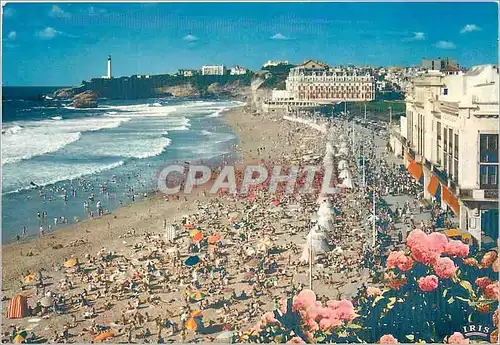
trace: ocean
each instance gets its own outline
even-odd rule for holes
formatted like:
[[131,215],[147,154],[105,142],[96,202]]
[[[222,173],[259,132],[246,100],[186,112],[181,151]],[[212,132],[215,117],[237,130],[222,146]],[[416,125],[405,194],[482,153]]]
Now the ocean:
[[[26,228],[28,237],[37,235],[41,224],[46,233],[63,226],[88,219],[91,211],[97,216],[97,200],[101,203],[103,209],[110,212],[121,206],[146,198],[157,185],[156,177],[161,168],[174,162],[207,161],[214,163],[237,159],[232,147],[240,141],[229,126],[219,118],[224,111],[245,104],[237,101],[197,100],[170,98],[123,101],[99,100],[99,107],[95,109],[76,109],[69,106],[70,102],[45,99],[38,95],[49,95],[57,88],[16,88],[4,87],[2,105],[2,239],[3,243],[12,242]],[[45,213],[47,217],[38,217]]]

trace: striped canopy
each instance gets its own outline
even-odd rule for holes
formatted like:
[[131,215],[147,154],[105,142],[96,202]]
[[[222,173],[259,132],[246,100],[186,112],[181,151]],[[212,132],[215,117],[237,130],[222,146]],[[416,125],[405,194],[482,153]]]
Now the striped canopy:
[[16,295],[9,301],[8,312],[8,316],[7,316],[9,319],[20,318],[28,316],[29,312],[27,301],[27,297],[22,295]]

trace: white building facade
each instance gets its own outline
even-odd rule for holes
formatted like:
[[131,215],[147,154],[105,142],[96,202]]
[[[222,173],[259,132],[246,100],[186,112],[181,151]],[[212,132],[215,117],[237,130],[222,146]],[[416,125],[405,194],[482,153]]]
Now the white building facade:
[[202,66],[201,69],[202,75],[225,75],[226,73],[226,69],[224,65],[209,65],[205,66]]
[[442,207],[449,207],[460,220],[460,229],[469,233],[480,243],[485,245],[498,240],[498,164],[499,71],[496,65],[483,65],[474,67],[465,73],[461,72],[449,74],[431,70],[415,79],[407,94],[406,138],[408,149],[406,159],[415,178],[423,177],[424,197],[435,198],[442,203]]
[[232,75],[245,75],[247,73],[247,69],[240,66],[235,66],[231,68],[230,73]]
[[359,74],[354,71],[348,71],[344,69],[334,69],[323,63],[309,60],[296,67],[291,69],[288,77],[286,80],[286,90],[297,100],[311,100],[322,103],[330,103],[338,101],[372,101],[375,97],[375,85],[373,76],[368,74]]

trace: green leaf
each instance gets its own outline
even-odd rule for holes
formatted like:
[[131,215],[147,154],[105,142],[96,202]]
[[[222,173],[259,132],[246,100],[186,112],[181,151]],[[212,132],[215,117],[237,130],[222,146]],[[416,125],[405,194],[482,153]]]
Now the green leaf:
[[454,303],[453,302],[455,301],[453,297],[451,297],[447,300],[448,304]]
[[468,299],[458,296],[456,296],[457,299],[461,301],[466,302],[469,304],[471,303],[470,299]]
[[385,297],[381,296],[377,296],[374,300],[372,304],[372,308],[373,306],[374,308],[377,303],[379,301]]
[[405,336],[408,340],[413,341],[414,341],[414,335],[407,335]]
[[472,321],[472,315],[471,313],[468,317],[468,322],[471,323]]
[[445,289],[443,292],[443,297],[446,297],[448,290],[449,289]]
[[354,329],[361,329],[362,327],[362,326],[357,324],[351,323],[350,322],[347,326],[347,328]]

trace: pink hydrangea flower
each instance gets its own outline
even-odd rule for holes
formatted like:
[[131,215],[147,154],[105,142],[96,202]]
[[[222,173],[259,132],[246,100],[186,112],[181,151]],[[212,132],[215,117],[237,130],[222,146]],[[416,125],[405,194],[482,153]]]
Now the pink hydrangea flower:
[[387,268],[391,269],[396,267],[400,261],[401,256],[402,257],[405,257],[405,253],[402,251],[392,251],[389,255],[387,259]]
[[421,243],[416,245],[411,248],[411,251],[417,261],[421,262],[427,265],[436,262],[440,255],[440,253],[435,251],[432,251],[429,246],[425,243]]
[[448,339],[448,344],[469,344],[469,339],[467,339],[459,332],[454,332]]
[[406,271],[410,270],[413,266],[414,262],[412,258],[409,256],[401,256],[397,265],[398,268],[402,271]]
[[494,251],[490,251],[486,253],[481,260],[481,264],[484,266],[488,267],[494,262],[497,257],[497,253]]
[[494,299],[498,300],[499,298],[499,285],[498,281],[488,285],[484,290],[484,294],[486,298],[490,299]]
[[434,263],[433,268],[436,273],[440,278],[445,279],[449,278],[456,272],[458,268],[450,258],[445,257],[441,257]]
[[443,253],[446,249],[448,244],[448,240],[445,234],[434,232],[428,235],[427,236],[427,242],[431,250],[436,252]]
[[438,279],[439,278],[434,275],[428,275],[430,276],[422,277],[418,280],[418,284],[420,289],[425,292],[429,292],[435,290],[438,286]]
[[263,324],[274,323],[279,323],[279,322],[275,317],[273,312],[266,312],[261,318],[261,320]]
[[406,242],[407,246],[411,249],[411,248],[419,243],[424,243],[427,235],[422,231],[418,229],[415,230],[413,230],[408,236]]
[[315,294],[312,290],[304,289],[293,299],[293,310],[296,311],[302,309],[306,309],[316,304],[316,296]]
[[382,336],[379,341],[380,344],[398,344],[398,340],[393,336],[389,334]]
[[445,251],[445,253],[451,256],[464,258],[468,256],[469,252],[469,246],[465,244],[459,240],[450,240],[447,245]]
[[480,277],[475,280],[475,284],[482,289],[485,289],[488,285],[492,284],[492,280],[488,277]]

